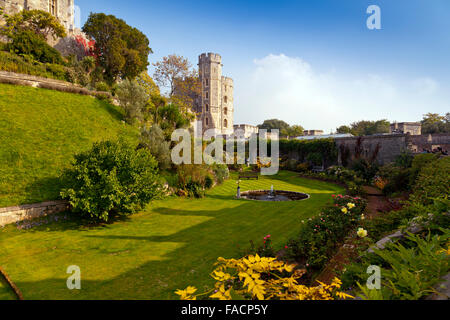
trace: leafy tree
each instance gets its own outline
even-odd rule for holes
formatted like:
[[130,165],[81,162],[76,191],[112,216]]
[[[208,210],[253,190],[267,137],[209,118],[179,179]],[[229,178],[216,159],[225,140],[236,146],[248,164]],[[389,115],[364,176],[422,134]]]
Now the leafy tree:
[[303,127],[299,125],[293,125],[283,131],[282,134],[288,137],[296,137],[303,136],[305,131]]
[[263,124],[258,126],[259,129],[264,129],[268,130],[277,129],[281,132],[289,129],[290,125],[285,122],[281,120],[275,119],[271,119],[269,120],[265,120]]
[[14,34],[25,31],[31,31],[45,39],[46,39],[51,35],[54,39],[66,37],[66,32],[64,26],[59,21],[59,20],[48,12],[40,10],[23,10],[18,13],[11,15],[3,15],[5,20],[5,25],[2,27],[0,32],[10,38],[12,38]]
[[172,104],[167,104],[169,105],[162,106],[158,108],[156,117],[157,121],[156,122],[161,128],[164,132],[166,140],[170,140],[173,131],[180,128],[187,128],[190,124],[193,119],[193,115],[189,113],[183,111],[178,105]]
[[343,125],[338,128],[337,128],[336,132],[339,134],[346,134],[351,133],[351,128],[348,126]]
[[170,142],[165,140],[164,132],[157,124],[153,124],[149,129],[143,129],[141,133],[141,146],[146,147],[155,158],[158,161],[159,167],[162,170],[168,169],[171,163],[170,152]]
[[186,110],[193,109],[196,103],[198,98],[201,97],[201,83],[197,71],[193,70],[183,78],[175,78],[175,91],[171,98],[172,102],[179,105]]
[[156,68],[153,77],[160,86],[169,88],[169,97],[172,97],[176,91],[177,81],[179,82],[192,75],[190,69],[191,69],[191,65],[187,59],[181,56],[175,55],[177,54],[173,54],[166,57],[163,57],[162,61],[157,62],[153,64]]
[[130,80],[126,79],[119,84],[117,89],[116,94],[119,100],[121,106],[125,112],[125,118],[127,122],[131,124],[137,121],[142,121],[144,118],[144,110],[149,98],[144,88],[138,84],[138,82],[134,80]]
[[119,19],[112,15],[106,15],[102,13],[91,13],[86,23],[83,27],[83,32],[95,40],[95,53],[98,58],[98,63],[105,69],[105,78],[112,82],[118,78],[128,78],[133,79],[146,69],[148,65],[148,55],[153,51],[149,46],[149,39],[139,30],[130,26],[123,20]]
[[422,133],[425,134],[446,133],[450,133],[450,113],[448,113],[444,116],[434,113],[429,113],[425,115],[424,116],[422,122],[421,120],[422,126]]
[[61,196],[69,201],[73,208],[73,211],[97,221],[107,221],[116,216],[126,216],[133,213],[142,208],[149,202],[159,196],[161,188],[158,173],[157,162],[146,148],[136,150],[135,146],[122,142],[104,141],[106,142],[95,143],[91,150],[76,155],[72,168],[65,171],[63,180],[68,186],[61,191]]
[[390,122],[386,120],[370,121],[363,120],[361,121],[355,122],[351,124],[351,128],[350,133],[351,133],[356,136],[364,136],[377,134],[388,133],[390,132]]

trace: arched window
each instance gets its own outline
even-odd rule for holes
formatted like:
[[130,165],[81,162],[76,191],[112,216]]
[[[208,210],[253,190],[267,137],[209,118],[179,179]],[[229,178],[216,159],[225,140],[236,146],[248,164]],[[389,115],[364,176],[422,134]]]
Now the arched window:
[[209,124],[209,118],[205,118],[205,122],[208,127]]
[[228,99],[226,95],[224,98],[224,102],[227,103],[228,101]]
[[226,106],[224,109],[224,115],[227,115],[228,113],[228,109]]
[[224,127],[227,128],[228,126],[228,122],[226,118],[224,121]]
[[206,112],[209,112],[209,106],[207,103],[205,106]]
[[208,99],[209,99],[209,93],[207,90],[205,93],[205,98]]

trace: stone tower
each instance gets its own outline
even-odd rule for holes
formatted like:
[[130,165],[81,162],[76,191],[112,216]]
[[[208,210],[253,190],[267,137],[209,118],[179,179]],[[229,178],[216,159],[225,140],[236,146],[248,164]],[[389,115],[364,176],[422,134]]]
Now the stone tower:
[[23,10],[34,10],[34,9],[46,11],[58,18],[58,19],[68,32],[72,31],[74,28],[74,0],[0,0],[0,8],[3,8],[7,14],[12,14],[17,13]]
[[204,53],[199,56],[199,75],[202,86],[202,94],[199,105],[199,116],[198,121],[202,122],[203,131],[210,129],[215,129],[217,135],[228,135],[233,134],[233,116],[234,112],[233,95],[233,79],[222,76],[222,59],[219,54],[211,53]]

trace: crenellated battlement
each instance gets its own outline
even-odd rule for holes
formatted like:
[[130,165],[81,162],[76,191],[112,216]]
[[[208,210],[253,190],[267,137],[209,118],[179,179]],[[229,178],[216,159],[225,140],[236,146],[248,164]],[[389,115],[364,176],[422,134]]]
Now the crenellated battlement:
[[199,56],[199,63],[211,62],[220,63],[222,62],[222,58],[219,54],[213,53],[204,53]]

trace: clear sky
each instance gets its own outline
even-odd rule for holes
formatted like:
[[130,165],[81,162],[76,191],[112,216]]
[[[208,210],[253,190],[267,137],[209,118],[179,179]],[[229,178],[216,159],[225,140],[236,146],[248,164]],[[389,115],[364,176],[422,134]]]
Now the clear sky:
[[[81,10],[81,25],[85,22],[90,12],[104,12],[121,18],[147,35],[154,53],[149,58],[150,64],[173,52],[185,56],[195,65],[201,52],[214,52],[222,55],[225,75],[235,80],[235,123],[260,124],[264,119],[279,118],[291,124],[301,124],[307,129],[322,129],[329,132],[338,126],[360,120],[419,121],[426,112],[445,113],[450,111],[450,0],[444,0],[290,0],[266,1],[226,0],[193,1],[169,0],[74,0]],[[369,16],[366,12],[369,5],[378,5],[381,10],[381,30],[369,30],[365,23]]]

